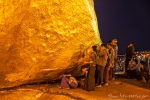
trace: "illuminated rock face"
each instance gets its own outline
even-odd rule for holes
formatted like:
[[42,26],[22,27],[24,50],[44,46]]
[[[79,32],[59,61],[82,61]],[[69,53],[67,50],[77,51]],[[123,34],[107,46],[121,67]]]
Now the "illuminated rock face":
[[0,88],[10,87],[18,85],[23,84],[34,82],[39,82],[47,80],[53,80],[58,79],[61,74],[66,71],[73,72],[74,76],[78,76],[77,71],[73,69],[77,66],[77,62],[81,56],[84,50],[89,46],[101,43],[101,42],[97,25],[97,20],[95,14],[93,3],[93,0],[0,0],[0,61]]

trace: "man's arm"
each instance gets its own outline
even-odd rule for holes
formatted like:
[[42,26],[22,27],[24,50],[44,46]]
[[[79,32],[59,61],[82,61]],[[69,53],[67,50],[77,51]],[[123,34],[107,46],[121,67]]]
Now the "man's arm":
[[106,54],[104,53],[107,51],[103,50],[101,52],[100,50],[97,54],[98,56],[102,56]]

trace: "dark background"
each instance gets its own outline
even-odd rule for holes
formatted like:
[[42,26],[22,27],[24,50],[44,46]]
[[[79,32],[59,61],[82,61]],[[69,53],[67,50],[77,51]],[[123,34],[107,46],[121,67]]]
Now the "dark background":
[[110,40],[114,38],[118,39],[119,54],[125,54],[125,51],[127,47],[130,42],[134,42],[135,44],[135,51],[145,51],[150,50],[150,0],[94,0],[94,4],[97,17],[98,21],[98,25],[100,33],[100,36],[103,42],[103,43],[107,43]]

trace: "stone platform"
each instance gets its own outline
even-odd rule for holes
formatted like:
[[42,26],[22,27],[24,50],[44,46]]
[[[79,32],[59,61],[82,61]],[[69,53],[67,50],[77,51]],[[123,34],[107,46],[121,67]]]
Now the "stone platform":
[[122,77],[118,76],[116,81],[110,81],[108,86],[104,86],[100,88],[96,88],[94,92],[88,92],[80,88],[74,89],[59,89],[58,87],[59,85],[59,81],[57,82],[38,83],[34,84],[26,85],[19,86],[11,88],[3,89],[0,90],[0,96],[1,100],[42,100],[131,100],[141,100],[139,99],[149,100],[150,98],[150,82],[143,83],[134,79],[129,79]]

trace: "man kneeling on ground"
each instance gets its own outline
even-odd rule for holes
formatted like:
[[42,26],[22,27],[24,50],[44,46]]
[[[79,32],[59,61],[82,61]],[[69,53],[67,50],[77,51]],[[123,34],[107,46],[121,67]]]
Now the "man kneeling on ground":
[[137,75],[135,74],[138,72],[140,72],[140,68],[139,64],[137,64],[138,61],[134,59],[135,60],[133,60],[129,62],[128,69],[127,68],[128,71],[127,72],[128,78],[136,78]]
[[78,84],[77,80],[70,74],[69,73],[65,73],[64,72],[63,77],[61,81],[60,88],[61,88],[64,89],[62,88],[68,89],[73,88],[77,88]]
[[148,71],[145,67],[145,63],[146,62],[142,61],[140,63],[140,71],[138,71],[136,72],[137,80],[142,80],[140,81],[144,82],[148,81],[149,77],[148,76]]

